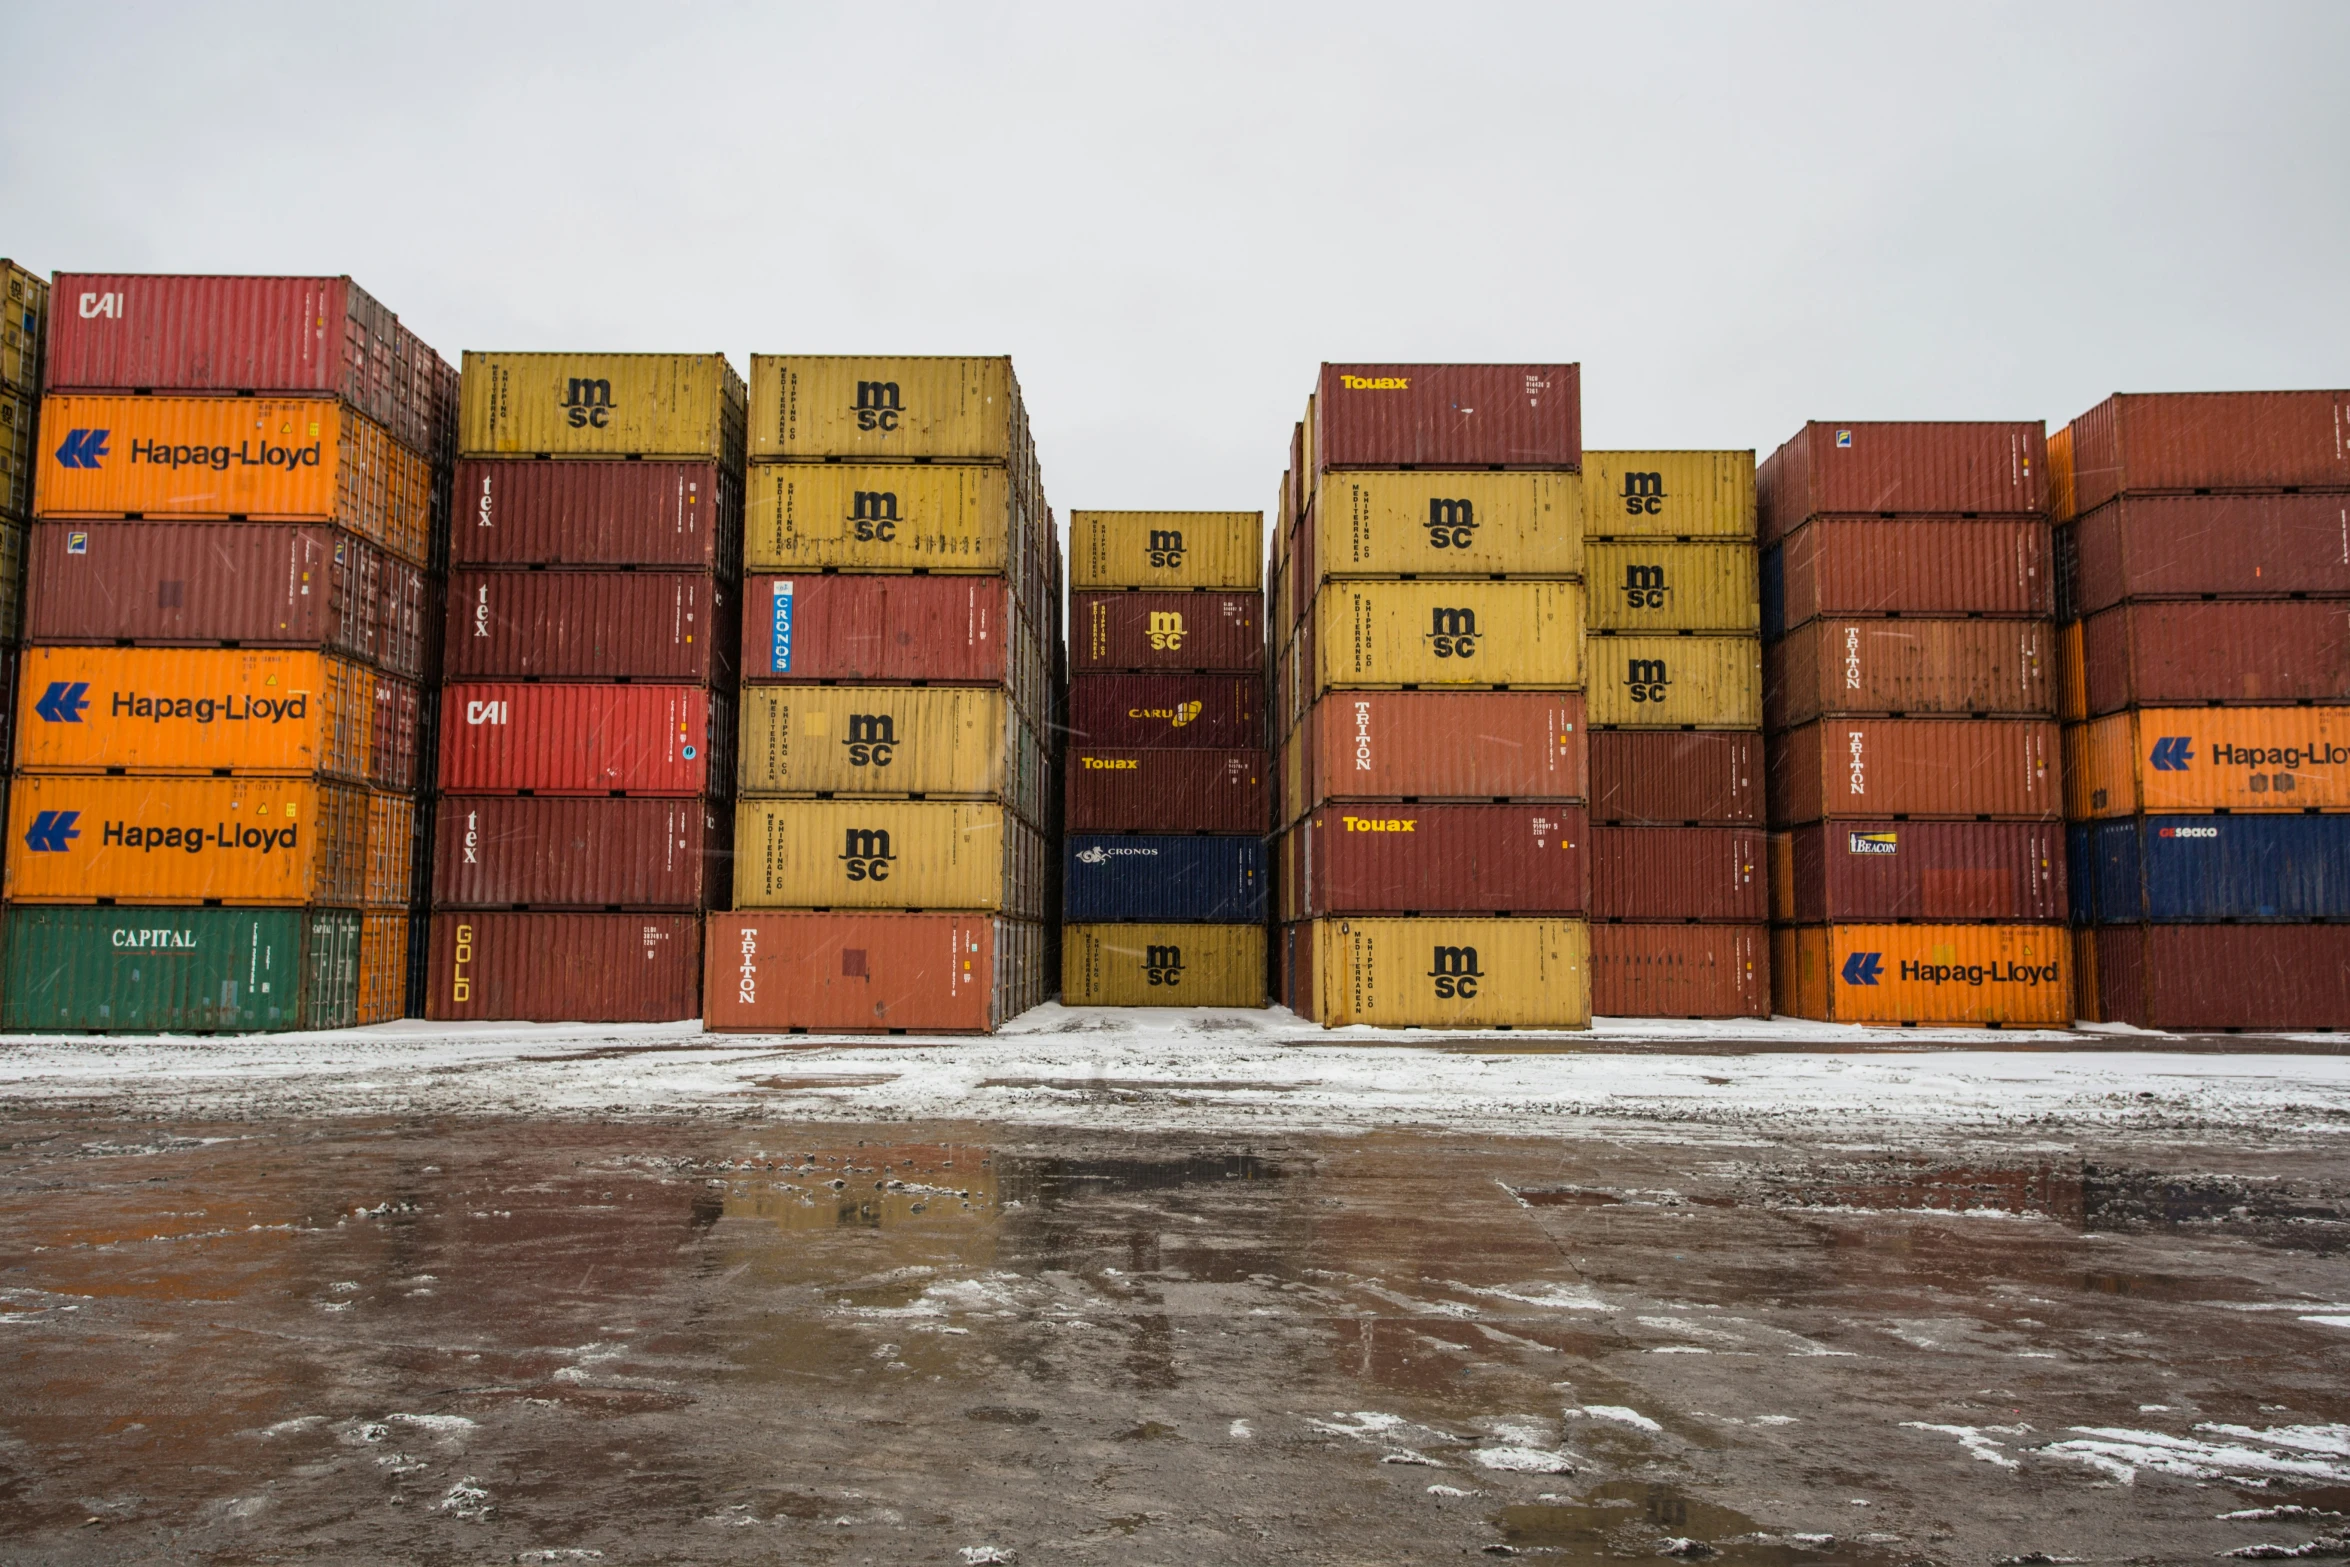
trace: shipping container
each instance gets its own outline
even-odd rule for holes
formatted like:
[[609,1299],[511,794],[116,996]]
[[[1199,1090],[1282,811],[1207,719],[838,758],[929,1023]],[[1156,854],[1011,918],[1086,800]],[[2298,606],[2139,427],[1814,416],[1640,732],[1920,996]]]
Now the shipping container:
[[1328,800],[1579,800],[1588,793],[1584,701],[1579,693],[1514,692],[1369,692],[1335,695],[1315,704],[1288,749],[1303,771],[1297,813]]
[[1762,1018],[1770,1016],[1769,931],[1762,925],[1612,923],[1590,926],[1592,1007],[1599,1018]]
[[2128,816],[2075,826],[2071,832],[2086,841],[2076,858],[2086,872],[2073,900],[2076,917],[2096,923],[2350,920],[2350,815]]
[[889,800],[796,801],[742,800],[736,814],[734,904],[737,908],[802,907],[853,909],[885,908],[1001,912],[1019,918],[1041,918],[1051,870],[1046,838],[1002,807],[993,803]]
[[1588,646],[1589,718],[1594,727],[1748,729],[1761,727],[1761,642],[1752,636],[1613,635],[1593,638]]
[[1076,675],[1068,683],[1067,743],[1073,748],[1087,746],[1119,748],[1170,746],[1221,750],[1255,748],[1265,742],[1262,677],[1222,675]]
[[1761,923],[1769,918],[1764,835],[1760,828],[1716,826],[1643,826],[1596,827],[1590,834],[1591,880],[1589,909],[1592,920]]
[[1327,1027],[1362,1025],[1392,1027],[1584,1029],[1590,1022],[1589,927],[1581,920],[1529,918],[1350,918],[1313,922],[1315,1017]]
[[2251,925],[2159,924],[2102,927],[2089,934],[2097,968],[2098,1020],[2160,1030],[2341,1030],[2350,1015],[2350,927],[2339,925]]
[[1062,918],[1069,923],[1131,922],[1262,923],[1266,916],[1269,878],[1263,842],[1255,837],[1219,835],[1069,833],[1063,841]]
[[359,904],[367,888],[370,793],[363,788],[284,778],[170,778],[18,776],[8,794],[7,898],[15,902],[276,905]]
[[1583,685],[1584,594],[1575,582],[1483,582],[1349,581],[1329,583],[1316,598],[1313,619],[1315,692],[1362,686],[1497,686],[1572,689]]
[[4,780],[14,760],[13,731],[22,649],[11,646],[0,646],[0,788],[4,788]]
[[413,681],[423,674],[427,582],[421,567],[388,554],[354,535],[323,524],[135,521],[37,522],[31,529],[26,574],[26,637],[57,644],[180,646],[315,647],[373,664],[386,672]]
[[1578,469],[1582,460],[1578,364],[1323,364],[1310,427],[1315,469],[1403,467],[1458,468],[1498,467]]
[[1140,589],[1218,589],[1262,592],[1265,544],[1262,512],[1091,510],[1070,513],[1070,586],[1074,591]]
[[1264,924],[1093,924],[1068,925],[1063,932],[1061,986],[1064,1005],[1262,1008],[1265,1004],[1266,930]]
[[1829,516],[1809,520],[1761,558],[1763,634],[1773,638],[1822,617],[1891,615],[1938,616],[1988,615],[2047,620],[2055,611],[2052,531],[2043,519],[1882,519]]
[[1321,576],[1487,577],[1497,575],[1568,578],[1582,576],[1585,550],[1581,476],[1570,472],[1360,471],[1320,474],[1304,521],[1313,536],[1297,541],[1307,565],[1300,606]]
[[1656,539],[1589,543],[1586,555],[1590,627],[1595,631],[1670,633],[1689,632],[1754,635],[1760,632],[1761,618],[1757,555],[1751,542],[1697,542]]
[[1197,832],[1263,835],[1271,829],[1270,757],[1262,749],[1142,748],[1115,749],[1073,745],[1062,762],[1066,773],[1065,832]]
[[360,926],[357,991],[353,1024],[367,1026],[406,1016],[411,919],[406,912],[368,911],[361,916]]
[[27,396],[39,391],[50,291],[48,281],[12,260],[0,259],[0,388]]
[[743,383],[723,354],[485,352],[464,352],[458,445],[463,456],[624,456],[714,460],[723,468],[741,464],[744,447],[745,393]]
[[708,923],[704,985],[705,1026],[712,1031],[856,1033],[986,1032],[1049,998],[1056,978],[1048,969],[1044,926],[985,915],[949,913],[832,913],[760,912],[712,915]]
[[2300,488],[2350,489],[2350,391],[2116,394],[2071,422],[2073,504],[2083,512],[2120,495],[2133,492]]
[[1771,825],[1788,826],[1826,819],[1924,818],[2054,820],[2063,815],[2059,727],[2047,719],[1867,718],[1816,721],[1767,738]]
[[1591,832],[1586,811],[1576,805],[1417,804],[1413,805],[1324,807],[1308,815],[1287,837],[1296,892],[1289,909],[1295,919],[1354,914],[1581,914],[1587,906]]
[[1749,731],[1660,731],[1606,730],[1592,732],[1589,743],[1591,817],[1596,824],[1759,825],[1763,821],[1764,749],[1762,735]]
[[530,461],[470,459],[456,464],[450,548],[451,567],[546,566],[603,570],[631,567],[713,572],[732,579],[742,566],[743,480],[734,469],[714,461],[615,462],[605,459]]
[[417,845],[419,824],[417,801],[413,795],[374,789],[366,794],[366,860],[359,902],[370,909],[406,909],[414,900]]
[[1004,686],[1035,722],[1044,722],[1049,679],[1037,629],[1019,617],[1007,582],[997,577],[815,575],[798,577],[753,576],[746,581],[741,670],[748,682],[871,683]]
[[915,570],[1000,574],[1010,570],[1015,528],[1032,525],[1014,514],[1014,487],[1006,470],[995,466],[760,464],[749,469],[744,561],[749,570],[782,572]]
[[1757,518],[1754,451],[1586,451],[1583,468],[1586,532],[1592,538],[1736,539],[1751,542],[1756,537]]
[[1195,591],[1191,592],[1120,591],[1075,593],[1071,600],[1070,667],[1080,673],[1177,670],[1247,672],[1261,676],[1265,657],[1264,596],[1254,592]]
[[723,805],[697,799],[441,796],[433,840],[432,902],[440,908],[637,910],[700,910],[723,905],[731,892],[732,811]]
[[641,685],[477,683],[448,684],[442,691],[439,737],[439,787],[445,791],[485,793],[723,795],[731,789],[731,699],[699,688]]
[[1808,519],[1821,514],[1929,513],[1947,515],[2044,514],[2048,511],[2046,445],[2043,422],[1810,422],[1776,451],[1756,470],[1760,540],[1768,546]]
[[2056,674],[2056,712],[2058,717],[2070,724],[2088,718],[2086,674],[2082,623],[2075,620],[2056,626],[2057,665]]
[[425,1015],[437,1021],[660,1022],[692,1019],[700,1016],[702,916],[688,913],[551,913],[545,912],[436,912],[431,919]]
[[998,690],[973,688],[763,686],[748,687],[742,694],[740,789],[745,795],[903,795],[1005,800],[1033,821],[1043,821],[1049,783],[1047,752]]
[[30,528],[24,523],[0,519],[0,645],[13,645],[23,631],[23,589],[25,580]]
[[35,511],[41,457],[37,442],[41,427],[36,400],[30,393],[0,392],[0,514],[20,522]]
[[260,909],[18,906],[6,913],[5,1028],[18,1032],[202,1033],[303,1030],[347,1027],[361,1021],[362,960],[362,916],[352,910],[312,908]]
[[2134,706],[2195,705],[2210,703],[2282,705],[2350,702],[2350,601],[2278,600],[2270,601],[2157,602],[2116,606],[2086,618],[2082,632],[2084,702],[2088,716],[2100,716]]
[[1010,359],[1002,356],[751,355],[752,457],[756,460],[851,458],[869,460],[936,459],[1008,463],[1026,452],[1027,420]]
[[1776,1012],[1823,1021],[1857,1024],[2069,1027],[2073,1020],[2071,941],[2065,926],[2014,924],[1838,924],[1779,927],[1772,934],[1771,978]]
[[2068,728],[2064,734],[2066,814],[2073,819],[2212,810],[2277,812],[2350,809],[2350,706],[2159,708],[2120,713]]
[[38,647],[26,649],[21,672],[16,763],[25,771],[98,773],[126,770],[157,774],[317,775],[360,781],[369,778],[375,738],[374,700],[379,676],[357,663],[314,652],[249,650]]
[[2350,495],[2339,493],[2125,496],[2092,510],[2058,533],[2074,613],[2087,616],[2128,599],[2226,597],[2350,596]]
[[613,681],[731,686],[740,639],[740,607],[730,587],[713,575],[695,572],[462,570],[450,575],[443,669],[448,680]]
[[1773,836],[1772,919],[1793,924],[1990,921],[2025,923],[2063,920],[2068,908],[2068,880],[2063,825],[2053,822],[1899,821],[1883,818],[1817,823]]
[[1824,714],[2049,715],[2055,710],[2052,658],[2057,635],[2049,622],[1983,619],[1902,619],[1814,620],[1765,648],[1763,722],[1773,732],[1804,724]]

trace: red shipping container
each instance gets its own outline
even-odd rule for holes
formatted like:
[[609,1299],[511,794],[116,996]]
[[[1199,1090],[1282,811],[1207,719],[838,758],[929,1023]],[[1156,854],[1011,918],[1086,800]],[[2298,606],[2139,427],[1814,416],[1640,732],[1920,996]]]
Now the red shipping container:
[[2230,597],[2350,596],[2350,494],[2312,494],[2127,496],[2100,506],[2058,532],[2059,572],[2068,579],[2069,612],[2086,616],[2128,599]]
[[1078,745],[1066,752],[1066,832],[1146,832],[1262,835],[1269,830],[1272,803],[1269,755],[1261,749],[1220,750],[1189,748],[1111,749]]
[[2350,601],[2278,600],[2270,601],[2158,602],[2117,606],[2088,617],[2081,628],[2088,715],[2094,717],[2136,706],[2187,706],[2214,703],[2285,705],[2299,702],[2338,703],[2350,698]]
[[820,575],[749,577],[744,586],[741,669],[745,681],[857,682],[1009,685],[1016,611],[1008,582],[995,576]]
[[648,567],[739,575],[742,558],[743,486],[739,476],[713,462],[663,461],[468,459],[457,463],[450,547],[451,567],[532,565],[593,569]]
[[1578,364],[1327,364],[1322,365],[1315,410],[1315,467],[1322,468],[1427,466],[1437,468],[1529,467],[1579,470],[1582,462]]
[[2055,613],[2052,526],[2038,518],[1932,520],[1817,517],[1799,527],[1763,561],[1764,630],[1773,638],[1817,618],[1862,615],[1960,616],[1973,614],[2048,619]]
[[1264,595],[1252,592],[1173,592],[1137,591],[1076,593],[1072,603],[1071,666],[1078,673],[1193,670],[1261,673],[1265,663]]
[[1796,828],[1787,837],[1783,860],[1775,876],[1773,917],[1782,923],[1967,922],[2057,922],[2069,916],[2063,824],[2054,822],[1927,822],[1880,819],[1840,821]]
[[1895,719],[1870,717],[1818,721],[1768,738],[1768,803],[1774,827],[1829,819],[1926,818],[2056,820],[2063,817],[2059,727],[2054,721],[2017,718],[1966,719],[1948,718]]
[[2341,1029],[2350,1018],[2350,925],[2221,925],[2161,924],[2098,927],[2092,939],[2100,1020],[2162,1030]]
[[1613,826],[1593,829],[1590,910],[1592,920],[1697,921],[1761,924],[1769,918],[1764,832],[1752,827]]
[[438,801],[431,900],[440,907],[630,910],[698,910],[724,904],[731,891],[732,814],[724,805],[696,799],[527,798],[490,796],[444,796]]
[[924,1032],[987,1032],[1005,1010],[997,995],[998,934],[1014,923],[983,914],[755,911],[710,917],[704,1019],[713,1031]]
[[2350,487],[2350,391],[2117,394],[2071,421],[2074,505],[2084,513],[2121,494],[2147,491]]
[[1761,1018],[1770,1016],[1768,928],[1758,925],[1594,924],[1590,930],[1594,1018]]
[[596,795],[724,796],[731,791],[732,703],[724,695],[686,686],[467,683],[447,685],[442,694],[439,787],[448,792]]
[[2046,444],[2043,422],[1812,422],[1766,459],[1757,470],[1757,498],[1762,543],[1772,543],[1809,518],[1823,514],[2045,514],[2049,508]]
[[367,779],[373,785],[402,793],[414,793],[418,788],[418,757],[423,697],[418,685],[381,674],[375,680],[372,714],[373,724]]
[[1335,692],[1314,705],[1293,743],[1304,747],[1308,806],[1327,800],[1579,800],[1586,797],[1588,748],[1583,694],[1564,692]]
[[1348,914],[1530,913],[1580,914],[1587,901],[1587,854],[1591,835],[1585,810],[1577,805],[1340,805],[1316,811],[1288,835],[1300,893],[1293,909],[1306,919]]
[[1594,731],[1589,742],[1591,816],[1595,823],[1638,825],[1759,825],[1763,819],[1764,749],[1762,735],[1750,731]]
[[444,667],[448,680],[489,679],[627,681],[731,686],[740,612],[729,587],[711,574],[682,572],[465,570],[450,576]]
[[1764,724],[1772,732],[1811,721],[1825,713],[2054,715],[2057,638],[2052,624],[2042,621],[1900,617],[1812,622],[1764,648]]
[[694,914],[537,913],[484,911],[435,913],[431,920],[425,991],[425,1016],[437,1021],[660,1022],[692,1019],[700,1016],[702,919]]
[[1095,746],[1114,748],[1172,747],[1223,750],[1260,748],[1266,743],[1262,675],[1074,675],[1069,682],[1069,747]]

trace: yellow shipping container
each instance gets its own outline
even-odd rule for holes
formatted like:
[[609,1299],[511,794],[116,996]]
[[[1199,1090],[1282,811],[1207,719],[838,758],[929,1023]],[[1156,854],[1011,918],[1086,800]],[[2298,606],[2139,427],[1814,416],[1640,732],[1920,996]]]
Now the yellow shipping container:
[[368,912],[362,917],[355,1025],[364,1026],[406,1016],[409,918],[405,913]]
[[1070,514],[1069,575],[1072,590],[1189,589],[1261,590],[1265,556],[1262,512],[1161,511],[1077,511]]
[[748,471],[744,566],[753,571],[840,569],[855,571],[926,570],[943,573],[1004,574],[1010,557],[1011,493],[1006,469],[991,466],[759,464]]
[[730,464],[742,461],[746,402],[744,385],[723,354],[466,352],[462,359],[459,449],[464,456],[631,456],[711,459]]
[[19,681],[17,766],[28,772],[102,772],[106,770],[209,776],[224,768],[240,774],[320,775],[364,781],[368,773],[377,678],[367,667],[317,652],[245,649],[42,647],[25,650]]
[[50,286],[46,280],[12,260],[0,259],[0,310],[4,310],[4,321],[0,321],[0,388],[26,394],[37,392],[48,313]]
[[1066,1005],[1262,1008],[1266,1003],[1267,928],[1261,924],[1094,924],[1063,927],[1061,998]]
[[1022,740],[1020,723],[1001,689],[751,685],[741,690],[740,788],[745,795],[832,793],[848,795],[927,795],[1000,799],[1012,785],[1011,759]]
[[1617,728],[1759,729],[1761,725],[1761,643],[1756,636],[1655,636],[1609,635],[1589,641],[1589,723]]
[[1354,581],[1327,584],[1314,600],[1315,690],[1393,686],[1498,686],[1573,689],[1583,685],[1584,602],[1582,585],[1574,582]]
[[0,390],[0,515],[21,520],[30,517],[36,504],[36,474],[39,466],[37,405],[28,391]]
[[1590,1025],[1589,928],[1584,921],[1522,918],[1358,918],[1314,922],[1313,976],[1319,1017],[1326,1028],[1364,1024],[1391,1027],[1584,1029]]
[[829,459],[895,460],[917,458],[1009,463],[1027,449],[1026,417],[1009,357],[753,355],[751,359],[751,455],[754,460]]
[[1315,567],[1325,577],[1363,575],[1576,577],[1584,574],[1582,479],[1576,474],[1420,471],[1346,471],[1321,474],[1312,511]]
[[2004,1026],[2069,1027],[2073,1021],[2072,946],[2067,928],[2059,925],[1905,924],[1780,927],[1773,930],[1772,980],[1775,1012],[1822,1021],[1863,1024],[1995,1024]]
[[998,912],[1033,917],[1041,914],[1047,868],[1044,839],[999,804],[889,800],[825,801],[742,800],[738,805],[734,858],[736,907],[874,908]]
[[2069,726],[2064,731],[2064,773],[2067,818],[2077,820],[2161,812],[2350,810],[2350,706],[2323,707],[2225,707],[2140,709]]
[[1758,554],[1748,541],[1702,542],[1639,539],[1590,543],[1586,552],[1589,623],[1593,630],[1669,633],[1686,632],[1759,635],[1761,627]]
[[1591,537],[1755,538],[1757,530],[1754,451],[1585,451],[1583,468],[1586,530]]
[[20,902],[87,904],[106,898],[128,904],[361,905],[367,893],[371,796],[364,788],[294,779],[25,775],[10,790],[6,880],[8,900]]

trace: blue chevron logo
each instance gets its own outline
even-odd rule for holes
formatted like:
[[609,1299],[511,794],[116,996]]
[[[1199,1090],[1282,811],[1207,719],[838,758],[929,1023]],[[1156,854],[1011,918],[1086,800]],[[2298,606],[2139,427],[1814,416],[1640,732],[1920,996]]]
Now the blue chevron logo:
[[1842,966],[1841,976],[1845,984],[1855,986],[1878,986],[1882,970],[1882,954],[1877,952],[1856,952],[1849,955]]
[[107,454],[110,429],[75,428],[67,432],[55,454],[62,466],[69,468],[96,469]]
[[35,705],[36,714],[45,721],[53,723],[81,723],[81,711],[89,705],[86,696],[89,682],[59,682],[50,683]]
[[2158,771],[2186,771],[2192,758],[2191,737],[2181,736],[2166,736],[2156,739],[2150,755],[2151,766]]
[[33,853],[66,853],[70,841],[81,836],[74,824],[78,820],[79,810],[46,810],[37,812],[23,840]]

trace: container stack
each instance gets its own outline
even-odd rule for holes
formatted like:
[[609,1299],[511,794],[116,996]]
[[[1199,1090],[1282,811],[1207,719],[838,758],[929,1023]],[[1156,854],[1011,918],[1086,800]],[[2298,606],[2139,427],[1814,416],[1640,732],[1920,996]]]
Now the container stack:
[[456,379],[446,364],[349,278],[58,275],[55,296],[69,305],[50,333],[19,702],[18,776],[9,808],[7,1024],[15,1028],[215,1032],[325,1027],[395,1018],[407,1010],[416,812],[435,542],[444,531]]
[[1587,744],[1584,695],[1584,557],[1578,367],[1574,365],[1347,365],[1326,365],[1293,441],[1275,558],[1274,721],[1278,786],[1276,996],[1299,1015],[1330,1025],[1581,1028],[1589,1023]]
[[2054,719],[2051,537],[2043,428],[2034,423],[1809,423],[1758,472],[1766,646],[1765,715],[1774,929],[1772,979],[1777,1012],[1842,1022],[2066,1026],[2072,1018],[2071,950],[2060,923],[2066,912],[2058,733]]
[[1591,901],[1594,1010],[1607,1016],[1760,1017],[1770,1013],[1761,729],[1761,631],[1753,453],[1749,451],[1586,452],[1584,465],[1591,791]]
[[1058,773],[1053,728],[1063,572],[1025,409],[1009,358],[753,356],[741,727],[734,912],[710,918],[705,1019],[716,1030],[983,1032],[1050,997]]
[[1264,517],[1256,512],[1084,511],[1071,514],[1071,681],[1063,865],[1062,996],[1071,1005],[1262,1007],[1265,1001],[1270,771],[1265,741]]
[[49,294],[49,283],[11,260],[0,259],[0,382],[0,818],[5,816],[6,777],[12,760],[10,744],[15,714],[24,568],[37,464],[37,428]]
[[2052,437],[2068,828],[2083,1016],[2159,1029],[2340,1028],[2350,1019],[2350,828],[2350,412],[2350,392],[2114,395]]

